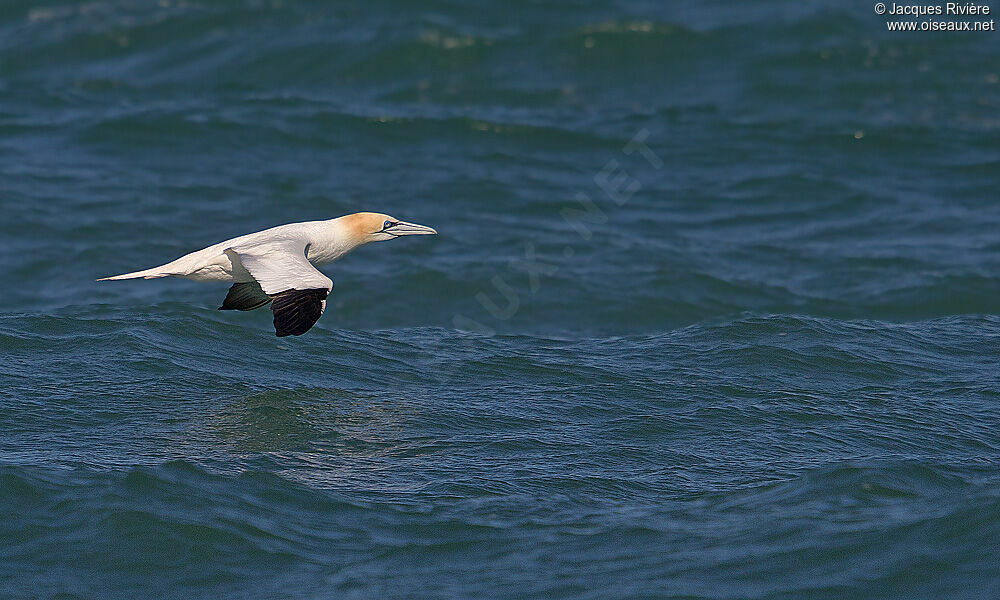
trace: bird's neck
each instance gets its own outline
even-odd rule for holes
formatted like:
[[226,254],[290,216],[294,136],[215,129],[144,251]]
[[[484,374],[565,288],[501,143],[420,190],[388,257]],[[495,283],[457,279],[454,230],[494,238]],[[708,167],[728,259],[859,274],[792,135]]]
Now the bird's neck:
[[359,246],[363,245],[367,240],[362,236],[355,234],[351,228],[346,227],[344,222],[339,218],[333,220],[317,222],[310,236],[310,243],[307,255],[308,260],[315,265],[323,265],[335,261]]

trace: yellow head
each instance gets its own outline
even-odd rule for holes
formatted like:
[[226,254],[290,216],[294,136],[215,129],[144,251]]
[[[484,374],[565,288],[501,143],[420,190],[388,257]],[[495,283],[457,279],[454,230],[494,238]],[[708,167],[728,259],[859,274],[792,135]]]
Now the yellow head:
[[366,212],[359,212],[342,217],[337,221],[342,221],[346,233],[351,238],[355,246],[375,241],[384,241],[408,235],[426,235],[437,234],[436,230],[430,227],[398,220],[386,214]]

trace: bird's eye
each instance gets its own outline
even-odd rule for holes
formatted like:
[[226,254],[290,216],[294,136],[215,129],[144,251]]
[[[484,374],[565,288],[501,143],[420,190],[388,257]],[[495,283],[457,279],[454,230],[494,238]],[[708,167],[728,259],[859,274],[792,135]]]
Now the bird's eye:
[[383,224],[383,230],[388,229],[394,225],[396,224],[388,220],[386,220]]

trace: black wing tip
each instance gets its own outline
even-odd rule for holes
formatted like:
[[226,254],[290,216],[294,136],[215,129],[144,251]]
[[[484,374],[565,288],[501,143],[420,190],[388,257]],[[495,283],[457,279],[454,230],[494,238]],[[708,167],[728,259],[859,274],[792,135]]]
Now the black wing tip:
[[257,309],[271,302],[271,298],[263,292],[258,282],[254,281],[250,282],[238,282],[233,284],[219,309],[220,310],[233,310],[248,311]]
[[329,293],[326,288],[318,289],[288,290],[272,296],[272,310],[274,317],[273,322],[276,337],[299,336],[310,330],[323,313],[323,304]]

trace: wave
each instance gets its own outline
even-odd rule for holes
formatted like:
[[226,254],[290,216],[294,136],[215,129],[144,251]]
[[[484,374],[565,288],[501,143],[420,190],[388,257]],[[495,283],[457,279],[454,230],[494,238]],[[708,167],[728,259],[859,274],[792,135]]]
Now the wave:
[[[887,595],[899,595],[903,582],[933,573],[922,589],[951,589],[972,572],[993,573],[989,541],[995,538],[1000,505],[978,477],[988,471],[894,461],[857,466],[848,463],[814,468],[769,485],[669,496],[624,504],[609,499],[625,492],[611,479],[533,475],[547,494],[543,498],[519,481],[484,494],[485,481],[470,487],[453,487],[443,496],[453,507],[432,509],[420,498],[386,491],[360,502],[261,471],[217,475],[186,461],[176,462],[109,472],[86,469],[63,471],[0,466],[0,508],[6,568],[42,590],[118,596],[127,592],[115,581],[128,574],[130,589],[164,589],[168,596],[207,596],[217,592],[311,594],[322,588],[373,590],[378,581],[357,581],[350,575],[358,570],[401,568],[406,576],[424,582],[444,568],[456,585],[499,592],[479,558],[486,551],[494,564],[520,565],[527,576],[535,569],[519,562],[525,553],[563,549],[551,568],[569,573],[585,563],[592,565],[579,580],[600,590],[624,568],[632,574],[624,588],[638,592],[665,580],[678,589],[704,588],[718,595],[737,583],[745,594],[748,581],[760,581],[751,596],[859,594],[876,589]],[[37,556],[80,550],[75,559],[44,581],[30,569]],[[527,596],[542,597],[560,593],[560,578],[545,577],[530,585]],[[663,544],[686,549],[677,560],[634,562]],[[950,564],[966,565],[957,571],[927,557],[943,544]],[[797,564],[806,559],[816,572],[804,584]]]

